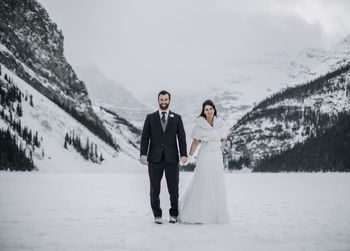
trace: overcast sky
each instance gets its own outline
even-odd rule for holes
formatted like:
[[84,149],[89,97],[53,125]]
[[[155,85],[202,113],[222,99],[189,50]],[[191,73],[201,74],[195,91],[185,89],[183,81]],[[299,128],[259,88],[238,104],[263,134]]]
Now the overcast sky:
[[292,57],[305,47],[314,47],[329,48],[350,33],[350,1],[344,0],[318,0],[253,0],[176,0],[172,1],[162,0],[53,0],[39,0],[62,31],[65,37],[65,54],[69,62],[75,67],[87,62],[96,64],[105,75],[119,82],[141,99],[146,95],[157,92],[161,89],[177,90],[181,87],[195,88],[220,81],[223,73],[229,65],[243,62]]

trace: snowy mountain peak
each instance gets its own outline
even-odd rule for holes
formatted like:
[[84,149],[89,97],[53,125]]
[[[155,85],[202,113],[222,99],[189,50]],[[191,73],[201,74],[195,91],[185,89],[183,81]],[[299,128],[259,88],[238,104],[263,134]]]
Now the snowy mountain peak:
[[78,75],[82,78],[88,89],[89,95],[94,105],[103,107],[113,111],[132,122],[138,126],[143,126],[143,121],[147,114],[153,110],[148,107],[140,102],[134,97],[132,93],[125,89],[123,85],[105,76],[103,72],[95,65],[91,63],[86,63],[77,68]]
[[289,66],[287,70],[287,74],[289,77],[293,85],[314,79],[316,77],[326,74],[327,72],[335,70],[343,66],[348,64],[350,61],[350,34],[349,34],[330,50],[326,51],[322,49],[313,48],[309,48],[301,51],[295,59]]

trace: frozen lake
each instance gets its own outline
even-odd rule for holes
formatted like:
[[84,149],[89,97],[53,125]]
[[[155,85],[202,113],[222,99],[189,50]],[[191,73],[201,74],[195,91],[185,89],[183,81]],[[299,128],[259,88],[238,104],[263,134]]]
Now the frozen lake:
[[[147,173],[20,173],[0,172],[0,250],[182,250],[350,250],[350,173],[237,173],[225,174],[231,224],[223,225],[202,225],[168,224],[169,198],[163,176],[161,199],[165,224],[155,225],[149,202],[149,183]],[[180,196],[183,194],[193,173],[180,173]]]

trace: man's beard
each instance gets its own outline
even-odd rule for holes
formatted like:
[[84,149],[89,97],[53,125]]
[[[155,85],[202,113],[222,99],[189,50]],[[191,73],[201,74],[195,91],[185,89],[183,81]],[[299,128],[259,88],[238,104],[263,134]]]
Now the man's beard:
[[168,104],[159,104],[159,106],[162,110],[166,110],[169,106],[169,102]]

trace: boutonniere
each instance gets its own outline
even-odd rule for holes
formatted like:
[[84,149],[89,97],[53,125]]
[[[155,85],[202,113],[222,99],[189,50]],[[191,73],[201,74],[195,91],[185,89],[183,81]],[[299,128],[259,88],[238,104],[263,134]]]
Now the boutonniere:
[[170,119],[171,118],[174,118],[174,114],[169,114]]

